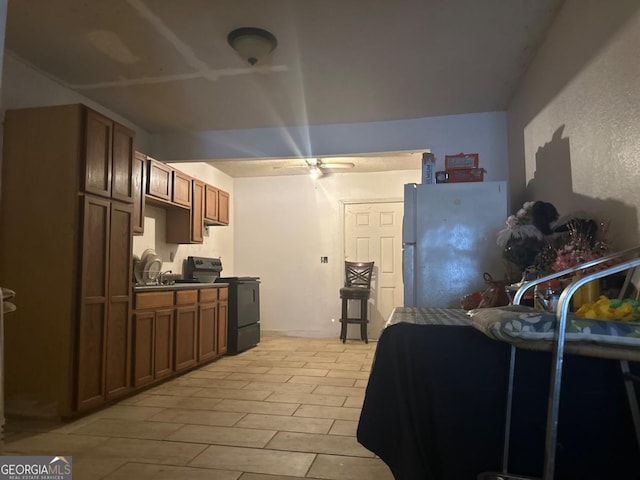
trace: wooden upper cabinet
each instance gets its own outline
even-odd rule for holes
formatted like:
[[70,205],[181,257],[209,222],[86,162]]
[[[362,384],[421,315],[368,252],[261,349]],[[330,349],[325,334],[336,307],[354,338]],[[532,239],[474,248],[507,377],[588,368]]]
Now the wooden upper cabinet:
[[229,194],[226,192],[210,185],[205,185],[205,194],[204,217],[205,224],[216,225],[229,225]]
[[147,183],[146,194],[170,202],[172,198],[173,190],[172,186],[173,178],[173,170],[171,167],[156,160],[149,158],[147,166]]
[[194,243],[203,243],[204,237],[204,220],[203,216],[204,204],[204,192],[205,188],[203,182],[194,179],[192,182],[193,197],[192,198],[193,201],[191,213],[191,241]]
[[218,199],[219,203],[219,210],[218,219],[221,224],[225,225],[229,225],[229,195],[226,191],[219,190],[219,195]]
[[108,198],[111,194],[112,160],[113,121],[91,110],[86,109],[85,124],[85,156],[84,191]]
[[134,132],[102,115],[90,109],[85,108],[85,152],[84,160],[85,164],[83,188],[85,192],[130,203],[133,199],[132,169]]
[[140,235],[144,234],[144,222],[145,200],[144,187],[145,189],[145,179],[147,158],[145,154],[136,151],[134,156],[132,169],[133,189],[133,224],[132,231],[134,235]]
[[187,207],[191,207],[192,201],[192,186],[191,177],[177,170],[173,170],[173,177],[172,200],[173,202]]
[[114,122],[113,132],[112,165],[111,198],[132,204],[133,200],[132,165],[134,154],[134,132],[123,126]]
[[192,244],[203,243],[204,237],[204,222],[203,218],[204,200],[204,183],[198,180],[190,179],[190,188],[192,192],[192,202],[191,209],[173,208],[166,209],[166,241],[169,243],[184,244]]
[[205,185],[205,197],[204,218],[212,222],[217,222],[218,220],[219,209],[218,206],[218,194],[219,190],[211,185]]

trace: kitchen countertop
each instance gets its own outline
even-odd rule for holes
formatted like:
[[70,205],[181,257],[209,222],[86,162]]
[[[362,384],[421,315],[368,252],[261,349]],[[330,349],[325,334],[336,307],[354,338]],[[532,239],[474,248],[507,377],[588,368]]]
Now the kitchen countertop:
[[178,283],[171,285],[134,285],[133,290],[135,292],[161,291],[172,290],[186,290],[191,289],[214,288],[228,287],[230,285],[227,283]]

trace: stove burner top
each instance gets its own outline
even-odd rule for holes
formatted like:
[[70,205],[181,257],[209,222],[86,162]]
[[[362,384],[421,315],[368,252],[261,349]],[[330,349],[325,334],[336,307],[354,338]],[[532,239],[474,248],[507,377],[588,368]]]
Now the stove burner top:
[[213,283],[219,276],[222,269],[221,258],[213,258],[189,256],[186,260],[184,266],[183,282],[202,283]]

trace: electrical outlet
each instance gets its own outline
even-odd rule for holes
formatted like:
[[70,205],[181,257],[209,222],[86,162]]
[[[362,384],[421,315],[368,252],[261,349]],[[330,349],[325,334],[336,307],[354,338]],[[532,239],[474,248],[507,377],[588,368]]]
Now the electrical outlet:
[[321,256],[321,263],[328,263],[328,257],[326,256]]
[[169,254],[169,261],[172,262],[174,261],[175,257],[175,252],[171,251]]

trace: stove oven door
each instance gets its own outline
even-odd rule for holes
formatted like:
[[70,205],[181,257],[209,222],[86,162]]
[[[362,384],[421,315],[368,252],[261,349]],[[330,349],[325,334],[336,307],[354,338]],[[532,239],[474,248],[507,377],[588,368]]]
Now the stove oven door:
[[236,327],[241,328],[253,324],[259,323],[260,319],[259,283],[258,281],[252,280],[243,281],[241,280],[237,282],[237,323]]

